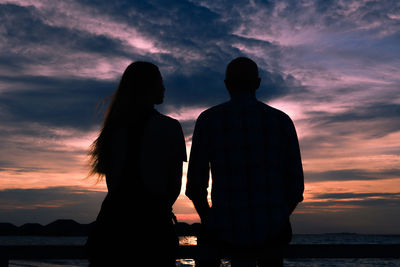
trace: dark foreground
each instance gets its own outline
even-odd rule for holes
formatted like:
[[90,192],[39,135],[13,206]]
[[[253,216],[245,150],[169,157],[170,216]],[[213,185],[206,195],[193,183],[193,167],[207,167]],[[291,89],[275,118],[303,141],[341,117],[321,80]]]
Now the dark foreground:
[[[400,258],[400,244],[310,244],[299,244],[295,245],[290,245],[284,253],[284,258],[363,258]],[[84,246],[38,246],[0,246],[0,267],[8,266],[9,260],[33,260],[56,259],[87,259]],[[260,252],[255,250],[229,250],[221,249],[218,253],[221,258],[229,259],[236,258],[252,258]],[[195,246],[180,246],[178,258],[185,259],[202,257],[207,254],[207,251],[202,250]]]

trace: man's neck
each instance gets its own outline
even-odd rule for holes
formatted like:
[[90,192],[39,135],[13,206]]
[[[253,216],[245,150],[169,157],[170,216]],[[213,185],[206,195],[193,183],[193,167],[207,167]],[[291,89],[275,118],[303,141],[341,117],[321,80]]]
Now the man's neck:
[[230,92],[230,96],[231,100],[235,100],[233,101],[239,100],[256,99],[256,93],[254,92]]

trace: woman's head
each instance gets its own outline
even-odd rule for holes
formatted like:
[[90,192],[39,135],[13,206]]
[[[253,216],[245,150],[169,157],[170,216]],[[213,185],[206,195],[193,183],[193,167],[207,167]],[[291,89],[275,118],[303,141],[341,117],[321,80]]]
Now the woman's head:
[[114,94],[111,102],[106,114],[102,129],[98,138],[93,143],[89,152],[91,159],[91,170],[90,174],[97,174],[102,175],[106,173],[108,166],[108,150],[111,140],[110,139],[112,128],[121,126],[134,129],[136,133],[140,132],[142,123],[145,119],[146,115],[154,106],[163,102],[165,88],[164,88],[161,74],[157,66],[149,62],[138,61],[130,64],[126,69],[123,74],[118,87]]
[[138,61],[130,64],[126,69],[123,74],[118,87],[114,94],[110,105],[108,109],[104,123],[104,127],[115,122],[120,122],[125,123],[130,118],[141,113],[141,111],[151,109],[154,105],[161,104],[163,101],[165,90],[161,74],[157,66],[149,62]]
[[132,104],[142,106],[151,106],[155,104],[161,104],[163,100],[165,88],[164,88],[161,74],[157,66],[149,62],[139,61],[130,64],[123,73],[119,86],[115,94],[115,97],[120,97],[127,100]]

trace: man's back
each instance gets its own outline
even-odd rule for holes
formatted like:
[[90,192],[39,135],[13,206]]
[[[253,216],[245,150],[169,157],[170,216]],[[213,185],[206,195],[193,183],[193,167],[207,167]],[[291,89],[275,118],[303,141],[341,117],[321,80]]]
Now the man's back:
[[245,246],[260,245],[282,234],[288,226],[288,219],[296,204],[302,200],[303,186],[303,176],[299,148],[295,129],[291,120],[286,114],[259,101],[251,94],[242,93],[234,96],[227,102],[211,108],[202,113],[197,120],[192,142],[192,147],[188,173],[187,196],[192,199],[202,198],[207,193],[209,166],[212,174],[212,205],[205,223],[208,229],[214,233],[220,241]]

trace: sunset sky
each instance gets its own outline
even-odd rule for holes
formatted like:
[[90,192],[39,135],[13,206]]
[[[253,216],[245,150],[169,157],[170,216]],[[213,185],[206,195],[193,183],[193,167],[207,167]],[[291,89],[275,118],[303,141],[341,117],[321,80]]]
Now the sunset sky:
[[[291,218],[295,233],[343,232],[400,234],[400,1],[324,1],[242,1],[238,0],[212,1],[183,0],[167,1],[106,1],[0,0],[0,222],[9,222],[19,225],[29,222],[46,224],[58,218],[73,219],[81,223],[89,223],[95,219],[106,191],[105,183],[95,184],[95,178],[84,179],[88,172],[87,149],[98,133],[104,110],[100,102],[113,93],[124,70],[131,61],[148,60],[159,66],[165,82],[166,94],[164,104],[156,107],[159,111],[179,120],[183,128],[189,153],[194,122],[202,110],[230,99],[223,84],[225,67],[234,57],[245,56],[252,58],[259,65],[262,83],[257,95],[258,99],[287,113],[294,121],[299,137],[306,183],[305,198]],[[182,193],[173,208],[179,220],[190,223],[199,221],[191,203]],[[187,179],[185,162],[183,184]]]

